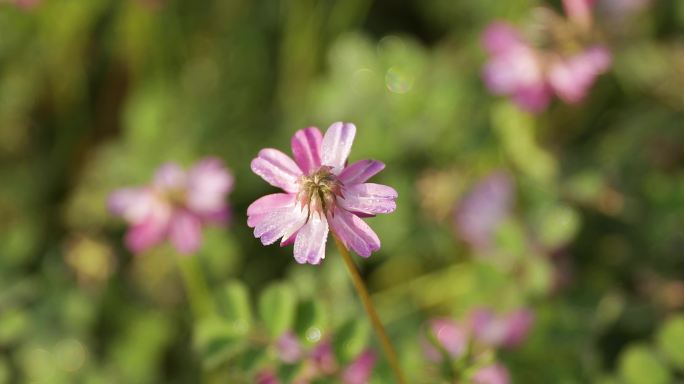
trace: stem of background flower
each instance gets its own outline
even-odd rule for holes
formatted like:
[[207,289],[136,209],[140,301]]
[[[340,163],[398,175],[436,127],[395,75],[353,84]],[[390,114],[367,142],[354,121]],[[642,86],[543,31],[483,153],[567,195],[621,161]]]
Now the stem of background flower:
[[198,255],[187,256],[181,255],[177,255],[178,265],[185,286],[187,298],[194,317],[197,319],[203,318],[212,312],[212,302],[210,292],[203,273],[199,264]]
[[347,249],[340,241],[337,237],[333,235],[337,247],[340,252],[350,274],[352,281],[370,319],[373,327],[379,339],[390,366],[399,384],[405,384],[406,380],[399,363],[396,352],[388,337],[383,325],[380,320],[364,283]]

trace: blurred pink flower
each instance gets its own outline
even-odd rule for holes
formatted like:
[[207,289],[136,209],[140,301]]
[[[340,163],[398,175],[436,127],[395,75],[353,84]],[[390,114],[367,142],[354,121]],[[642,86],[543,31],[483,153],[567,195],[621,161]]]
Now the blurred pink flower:
[[365,350],[345,368],[342,374],[342,382],[345,384],[366,384],[370,379],[375,364],[376,358],[375,354],[370,350]]
[[514,198],[514,189],[513,182],[509,174],[503,171],[498,171],[489,175],[475,185],[460,203],[455,212],[455,221],[456,229],[460,237],[474,247],[479,248],[485,248],[489,246],[493,235],[501,222],[509,215]]
[[270,371],[266,370],[257,373],[255,380],[255,384],[280,384],[280,381],[274,373]]
[[492,92],[498,95],[507,95],[512,97],[515,102],[523,108],[532,112],[539,112],[546,108],[551,98],[551,91],[545,79],[543,60],[539,53],[531,47],[514,27],[504,23],[497,22],[490,25],[483,34],[483,45],[491,58],[485,66],[483,75],[485,83]]
[[260,238],[264,245],[269,245],[281,238],[281,246],[294,243],[294,258],[299,263],[319,264],[325,256],[325,247],[329,229],[336,235],[345,246],[365,258],[380,248],[380,241],[377,235],[361,218],[392,212],[396,207],[397,192],[393,188],[379,184],[365,182],[384,168],[384,164],[374,160],[361,160],[347,166],[347,161],[357,128],[353,124],[339,122],[331,125],[324,137],[318,128],[312,127],[297,131],[292,139],[292,149],[294,160],[279,150],[269,148],[261,150],[251,164],[252,170],[270,184],[282,189],[286,192],[264,196],[247,207],[248,225],[253,228],[255,237]]
[[467,329],[451,319],[445,318],[432,319],[428,324],[427,332],[429,332],[427,338],[423,337],[421,340],[423,351],[427,358],[433,361],[440,361],[444,358],[442,350],[446,352],[451,359],[456,359],[462,356],[466,351],[469,338],[469,333]]
[[330,340],[324,340],[319,343],[311,352],[310,356],[315,366],[317,371],[324,374],[330,374],[337,370],[337,364],[332,347]]
[[[6,0],[5,2],[8,2],[20,8],[28,10],[33,9],[39,6],[40,6],[43,1],[44,0]],[[0,3],[4,2],[2,1],[0,0]]]
[[507,369],[501,364],[495,363],[481,368],[476,372],[472,378],[472,384],[507,384],[511,382],[510,375]]
[[535,113],[543,111],[548,105],[554,93],[566,103],[578,103],[584,99],[598,76],[607,71],[611,65],[612,57],[608,49],[597,42],[591,32],[593,23],[592,16],[594,0],[563,0],[564,7],[568,20],[553,17],[548,19],[552,21],[546,28],[557,33],[546,31],[543,39],[550,40],[538,48],[516,28],[506,23],[496,22],[489,25],[483,34],[482,42],[485,50],[489,55],[489,60],[485,65],[483,72],[484,82],[494,94],[510,96],[521,108]]
[[476,340],[481,343],[495,348],[502,347],[506,347],[511,348],[519,345],[525,340],[533,323],[534,318],[532,313],[524,309],[514,311],[505,315],[498,315],[487,309],[479,309],[472,312],[470,316],[470,326]]
[[120,189],[113,192],[109,197],[108,204],[110,211],[126,220],[130,226],[125,239],[127,247],[134,253],[139,253],[167,239],[171,242],[179,253],[190,254],[198,250],[201,244],[201,228],[209,223],[223,224],[229,219],[229,207],[225,199],[233,186],[233,177],[217,158],[208,158],[201,161],[186,172],[178,164],[168,163],[158,169],[152,182],[147,186]]
[[303,349],[296,336],[292,331],[288,331],[279,338],[276,343],[276,347],[279,358],[284,362],[290,364],[294,363],[298,361],[302,358],[304,353]]

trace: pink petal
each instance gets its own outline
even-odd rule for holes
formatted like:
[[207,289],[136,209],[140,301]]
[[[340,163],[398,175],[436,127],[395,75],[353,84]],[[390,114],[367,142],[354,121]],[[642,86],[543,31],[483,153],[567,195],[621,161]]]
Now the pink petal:
[[569,58],[564,58],[556,60],[549,71],[549,82],[559,97],[568,103],[576,103],[582,101],[598,76],[607,70],[611,63],[611,53],[602,47],[593,47],[582,53]]
[[121,216],[128,222],[133,224],[141,222],[147,217],[151,210],[154,203],[154,195],[148,188],[125,188],[117,190],[110,194],[107,202],[108,208],[113,214]]
[[515,196],[513,181],[507,173],[502,171],[497,171],[489,175],[475,185],[461,201],[455,213],[455,224],[459,235],[472,246],[481,248],[489,246],[492,238],[501,223],[509,214],[512,208]]
[[288,192],[295,193],[298,189],[297,182],[302,172],[295,162],[290,158],[279,150],[267,148],[260,151],[257,158],[252,161],[251,166],[252,171],[260,176],[271,185],[278,187]]
[[277,194],[272,194],[264,196],[253,202],[247,209],[248,223],[247,221],[249,227],[254,228],[263,218],[266,214],[282,208],[294,206],[296,195],[294,194],[279,193]]
[[328,222],[333,232],[347,248],[352,250],[362,257],[369,257],[373,251],[380,249],[380,240],[372,229],[361,219],[355,215],[343,209],[335,208],[333,214],[328,217]]
[[[443,318],[434,319],[429,322],[429,332],[431,332],[435,342],[448,353],[451,359],[456,359],[462,356],[466,350],[469,338],[467,330],[462,326],[451,319]],[[443,357],[440,351],[432,343],[426,340],[423,344],[423,350],[427,357],[433,361],[440,361]]]
[[475,338],[482,344],[493,347],[498,347],[502,345],[507,336],[508,328],[506,321],[498,316],[490,310],[486,309],[479,309],[472,312],[470,316],[471,325]]
[[514,347],[520,345],[527,337],[534,322],[534,316],[532,312],[524,309],[520,309],[511,313],[506,317],[507,327],[507,333],[503,344],[507,347]]
[[125,238],[125,242],[129,250],[134,253],[140,253],[161,242],[166,234],[168,226],[168,216],[156,215],[148,215],[148,217],[143,221],[131,227],[126,234]]
[[496,55],[523,44],[523,40],[517,30],[512,26],[506,23],[500,22],[494,22],[487,27],[482,36],[482,44],[489,54]]
[[343,192],[344,197],[338,200],[339,204],[348,211],[373,215],[393,212],[396,208],[396,204],[395,200],[398,195],[394,189],[385,185],[370,183],[356,184],[345,188]]
[[280,360],[288,364],[292,364],[298,361],[302,358],[304,352],[302,346],[296,336],[292,331],[288,331],[279,337],[276,343],[276,349]]
[[526,111],[534,113],[539,113],[546,109],[551,100],[551,92],[545,83],[539,83],[528,87],[522,87],[515,90],[513,94],[513,99],[516,104]]
[[323,137],[319,129],[315,127],[311,127],[297,131],[293,137],[291,143],[293,155],[296,162],[304,174],[308,174],[317,169],[321,166],[321,149]]
[[500,364],[496,363],[484,367],[479,369],[475,374],[472,379],[473,384],[510,384],[510,375],[505,367]]
[[226,206],[226,196],[233,187],[233,176],[223,166],[220,160],[215,158],[208,158],[200,162],[189,170],[187,180],[187,204],[194,213],[209,214],[224,210]]
[[330,126],[324,136],[322,144],[322,164],[332,167],[334,173],[338,174],[344,167],[351,150],[356,131],[355,124],[338,122]]
[[381,171],[386,167],[384,163],[374,160],[360,160],[344,168],[338,177],[345,185],[359,184],[365,182],[373,176]]
[[201,244],[202,237],[201,228],[202,230],[201,220],[197,217],[189,212],[185,211],[175,212],[169,227],[169,239],[175,247],[177,251],[183,254],[191,254],[197,251]]
[[342,377],[342,382],[345,384],[365,384],[369,382],[375,364],[376,358],[375,354],[370,350],[366,350],[359,355],[344,371]]
[[291,235],[300,229],[306,222],[308,210],[303,209],[295,204],[284,208],[277,209],[263,215],[256,223],[254,233],[255,237],[260,238],[263,244],[268,245],[273,243],[281,237],[285,240],[289,239]]
[[172,163],[166,163],[158,168],[154,176],[153,186],[163,190],[170,189],[177,189],[185,187],[186,177],[186,173],[178,164]]
[[592,8],[596,0],[563,0],[563,5],[565,12],[569,19],[581,26],[587,28],[591,26],[592,20]]
[[294,254],[295,260],[299,263],[319,264],[325,257],[325,247],[328,235],[328,224],[326,219],[317,214],[312,214],[307,223],[298,231],[294,245]]

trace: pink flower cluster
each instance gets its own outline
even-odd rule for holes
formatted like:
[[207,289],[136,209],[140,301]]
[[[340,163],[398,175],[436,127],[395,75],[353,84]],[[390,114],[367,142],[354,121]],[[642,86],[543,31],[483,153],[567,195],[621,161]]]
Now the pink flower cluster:
[[178,164],[170,163],[161,166],[157,171],[151,183],[145,186],[120,189],[110,195],[108,205],[111,212],[122,217],[130,226],[125,239],[127,247],[134,253],[139,253],[167,239],[180,253],[189,254],[196,252],[201,245],[202,229],[207,224],[225,224],[229,218],[230,210],[225,197],[233,188],[233,177],[217,158],[206,158],[185,172]]
[[270,184],[282,189],[284,193],[271,194],[258,199],[247,208],[248,225],[253,228],[255,237],[260,238],[264,245],[269,245],[281,238],[281,247],[294,242],[294,258],[299,263],[319,264],[325,256],[325,247],[329,230],[349,249],[366,258],[381,247],[378,235],[360,218],[393,212],[396,207],[397,192],[389,186],[367,182],[370,178],[384,169],[384,164],[374,160],[363,160],[347,165],[347,161],[357,129],[353,124],[337,122],[331,125],[324,136],[318,128],[310,127],[296,132],[291,141],[294,160],[279,150],[269,148],[261,150],[251,164],[252,170]]
[[515,196],[514,184],[511,176],[502,170],[490,174],[475,184],[457,206],[454,217],[454,222],[457,233],[462,239],[475,248],[486,248],[491,245],[493,236],[501,222],[510,214]]
[[[428,324],[427,335],[422,340],[423,352],[430,361],[448,363],[452,360],[468,358],[473,364],[477,363],[478,351],[484,349],[513,348],[521,344],[526,338],[533,323],[533,314],[527,310],[521,309],[504,314],[498,314],[488,309],[477,309],[472,311],[465,321],[460,322],[447,318],[439,318],[431,320]],[[507,369],[499,363],[489,363],[475,372],[471,381],[482,384],[506,384],[511,381]]]
[[[302,368],[297,376],[291,382],[295,384],[307,384],[318,380],[336,378],[343,384],[365,384],[369,382],[376,360],[375,354],[370,350],[365,350],[344,367],[340,367],[335,357],[330,340],[321,341],[313,349],[306,351],[293,332],[286,332],[276,341],[276,347],[279,358],[284,364],[301,364]],[[277,384],[282,383],[271,370],[263,370],[257,374],[256,382],[260,384]]]
[[540,47],[534,44],[516,28],[506,23],[498,22],[491,24],[483,34],[483,45],[490,57],[484,69],[484,79],[488,88],[495,94],[510,96],[520,107],[532,112],[540,112],[546,108],[554,94],[567,103],[578,103],[584,99],[597,77],[608,70],[612,61],[611,53],[605,46],[598,42],[591,30],[593,0],[565,0],[563,4],[568,18],[552,17],[546,20],[543,39],[532,40],[547,40]]

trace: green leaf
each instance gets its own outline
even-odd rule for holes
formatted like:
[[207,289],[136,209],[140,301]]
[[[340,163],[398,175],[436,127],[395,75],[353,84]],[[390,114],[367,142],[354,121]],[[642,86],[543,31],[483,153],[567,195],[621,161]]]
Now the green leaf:
[[580,219],[576,211],[566,206],[558,205],[542,208],[535,216],[535,223],[536,231],[541,242],[546,248],[554,249],[562,246],[571,241],[579,229]]
[[248,345],[248,340],[244,333],[236,332],[234,328],[227,323],[224,318],[217,316],[211,316],[201,319],[195,328],[194,339],[195,346],[199,353],[203,364],[206,369],[211,370],[239,355]]
[[236,279],[225,284],[223,288],[219,290],[217,300],[221,314],[227,319],[228,326],[232,327],[235,334],[246,334],[250,329],[252,325],[253,319],[249,296],[249,292],[246,286],[241,282]]
[[287,283],[272,284],[264,290],[259,300],[259,313],[272,337],[277,337],[287,330],[292,328],[295,316],[297,302],[295,290]]
[[312,300],[307,300],[307,301],[300,303],[297,310],[297,314],[295,326],[295,330],[301,339],[311,344],[315,344],[321,339],[325,325],[325,311],[320,303]]
[[684,370],[684,315],[679,315],[667,320],[658,333],[657,338],[658,346],[660,350],[667,357],[670,362],[678,368]]
[[538,181],[545,182],[551,182],[557,172],[557,165],[555,159],[544,149],[538,144],[535,135],[535,121],[531,115],[522,111],[510,103],[501,103],[494,108],[491,116],[493,127],[499,138],[506,153],[513,163],[526,175]]
[[341,326],[334,338],[333,346],[335,354],[339,362],[343,365],[355,358],[363,349],[366,346],[370,330],[368,323],[364,320],[350,319]]
[[630,346],[621,354],[619,362],[619,369],[620,375],[626,384],[667,384],[672,382],[670,373],[667,368],[658,358],[648,346],[638,344]]

